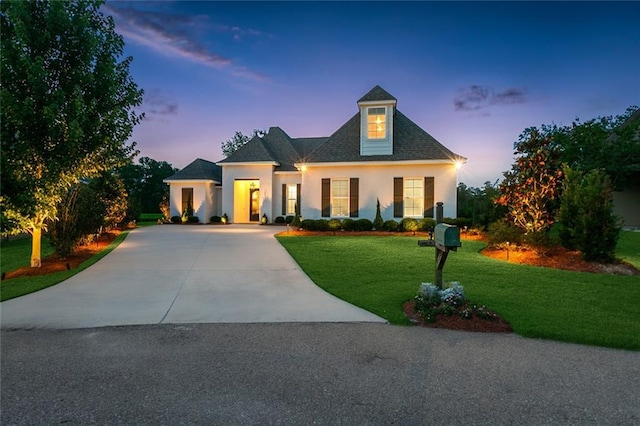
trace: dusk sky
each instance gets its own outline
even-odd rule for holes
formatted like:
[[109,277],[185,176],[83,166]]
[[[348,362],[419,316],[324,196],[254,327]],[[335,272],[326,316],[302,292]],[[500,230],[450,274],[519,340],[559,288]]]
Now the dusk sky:
[[125,38],[125,54],[134,57],[130,73],[145,93],[143,108],[147,118],[133,131],[141,155],[166,161],[181,169],[197,157],[217,162],[223,158],[219,145],[239,131],[248,134],[253,130],[279,126],[292,137],[329,136],[357,112],[357,100],[377,84],[398,98],[398,109],[451,150],[469,159],[458,179],[471,187],[498,180],[513,161],[513,143],[525,128],[545,124],[569,124],[577,117],[584,120],[603,115],[620,115],[631,105],[640,105],[640,3],[556,2],[400,2],[108,2],[102,9],[114,17],[117,31]]

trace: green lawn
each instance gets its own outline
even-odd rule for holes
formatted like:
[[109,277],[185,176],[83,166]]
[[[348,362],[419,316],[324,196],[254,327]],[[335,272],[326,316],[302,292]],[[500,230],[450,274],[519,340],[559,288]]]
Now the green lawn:
[[[1,272],[7,272],[12,271],[21,267],[28,266],[30,265],[31,250],[32,240],[30,236],[21,236],[19,237],[13,237],[8,240],[2,240],[0,247],[0,254]],[[43,237],[41,243],[41,256],[45,257],[53,253],[53,250],[50,245],[48,237]]]
[[[445,281],[460,281],[468,298],[475,303],[482,304],[497,312],[511,324],[515,332],[524,336],[627,349],[640,349],[640,276],[617,276],[564,271],[531,266],[510,264],[482,256],[479,252],[484,246],[482,242],[464,241],[461,250],[450,254],[443,274]],[[315,283],[330,293],[353,304],[380,315],[395,324],[408,324],[400,306],[415,295],[421,282],[433,282],[434,268],[434,248],[417,247],[417,237],[343,237],[339,236],[301,237],[281,236],[277,238]],[[619,257],[638,265],[638,235],[624,232],[619,247]]]
[[[74,269],[40,276],[17,278],[0,282],[0,301],[6,300],[34,292],[56,284],[74,275],[99,261],[116,247],[125,239],[129,231],[127,230],[118,235],[111,244],[99,253],[84,262]],[[2,242],[0,253],[2,260],[2,271],[10,271],[23,266],[28,266],[30,261],[30,250],[31,238]],[[42,251],[42,256],[44,257],[52,252],[47,240],[43,238]],[[27,251],[25,245],[29,247]],[[26,254],[26,258],[22,257]]]

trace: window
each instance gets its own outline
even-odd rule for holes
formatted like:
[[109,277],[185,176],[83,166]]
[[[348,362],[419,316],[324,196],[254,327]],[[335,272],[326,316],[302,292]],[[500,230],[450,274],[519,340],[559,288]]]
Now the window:
[[295,215],[296,211],[297,195],[297,184],[291,185],[286,185],[286,215]]
[[384,139],[386,136],[386,107],[376,107],[374,108],[368,108],[367,117],[367,134],[368,139]]
[[349,216],[349,179],[331,179],[331,217],[344,217]]
[[422,217],[424,212],[424,195],[423,178],[408,178],[404,180],[404,217]]
[[193,215],[193,188],[182,188],[182,214]]

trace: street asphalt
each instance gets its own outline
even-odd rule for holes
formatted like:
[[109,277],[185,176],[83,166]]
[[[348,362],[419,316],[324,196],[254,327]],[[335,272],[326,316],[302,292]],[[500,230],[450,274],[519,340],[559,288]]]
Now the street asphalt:
[[181,424],[241,425],[273,424],[300,425],[316,424],[325,425],[448,425],[452,424],[531,425],[640,425],[640,353],[528,339],[511,334],[485,334],[371,323],[266,323],[260,324],[173,324],[61,330],[2,330],[1,397],[1,425],[86,424],[176,425]]
[[161,226],[134,230],[121,246],[95,265],[54,287],[1,303],[0,360],[0,425],[84,424],[195,424],[378,425],[502,424],[561,425],[640,425],[640,353],[523,338],[512,334],[486,334],[388,325],[380,318],[333,297],[314,285],[273,237],[274,227]]

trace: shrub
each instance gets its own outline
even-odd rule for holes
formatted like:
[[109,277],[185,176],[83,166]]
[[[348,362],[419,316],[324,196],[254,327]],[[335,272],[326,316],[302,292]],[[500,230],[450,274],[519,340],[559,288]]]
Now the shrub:
[[172,224],[173,223],[181,223],[182,219],[181,216],[175,215],[177,216],[172,216],[170,220]]
[[189,216],[187,222],[190,223],[199,223],[199,218],[196,216]]
[[376,211],[376,215],[374,220],[372,224],[374,230],[381,230],[383,229],[384,221],[381,215],[379,198],[378,200],[377,198]]
[[418,229],[418,223],[416,219],[410,218],[403,218],[400,223],[400,230],[406,232],[416,232]]
[[506,242],[518,245],[522,243],[523,235],[522,230],[514,226],[503,221],[497,221],[490,225],[488,231],[488,245],[493,246]]
[[[448,288],[440,289],[436,286],[430,283],[423,283],[420,287],[418,294],[414,299],[414,307],[423,317],[428,322],[435,322],[438,314],[453,315],[459,309],[464,309],[464,305],[466,301],[462,285],[461,287],[458,282],[451,282]],[[466,318],[471,318],[471,312],[463,312],[460,314]]]
[[433,231],[434,228],[436,224],[436,221],[432,218],[422,218],[418,223],[418,231],[426,232]]
[[287,215],[285,218],[285,223],[288,224],[292,224],[295,218],[295,216],[291,215]]
[[354,227],[356,231],[361,231],[365,232],[367,231],[371,231],[373,227],[373,224],[371,220],[364,218],[362,218],[355,221]]
[[296,213],[296,214],[294,217],[294,218],[290,224],[293,227],[301,227],[301,225],[302,219],[300,215]]
[[355,222],[354,220],[349,218],[346,218],[342,220],[342,228],[346,231],[351,231],[355,230]]
[[220,223],[222,219],[220,216],[217,216],[215,215],[210,218],[210,222],[215,223]]
[[315,221],[312,219],[304,219],[303,221],[302,219],[300,226],[302,229],[311,231],[315,230]]
[[394,232],[398,230],[399,226],[398,222],[397,222],[394,220],[388,220],[384,222],[383,225],[382,229],[384,229],[386,231]]
[[281,224],[285,223],[285,218],[282,216],[278,216],[274,219],[274,223],[279,224]]
[[560,237],[564,246],[569,248],[576,247],[580,250],[584,259],[589,261],[610,262],[615,261],[615,249],[621,228],[618,219],[613,212],[612,188],[610,179],[602,170],[593,170],[585,174],[566,168],[565,172],[566,176],[559,214],[559,218],[563,226],[560,232]]
[[337,231],[341,229],[342,227],[342,222],[338,219],[332,219],[328,221],[328,229],[332,231]]
[[325,219],[318,219],[314,221],[314,226],[316,231],[325,231],[329,230],[328,221]]

